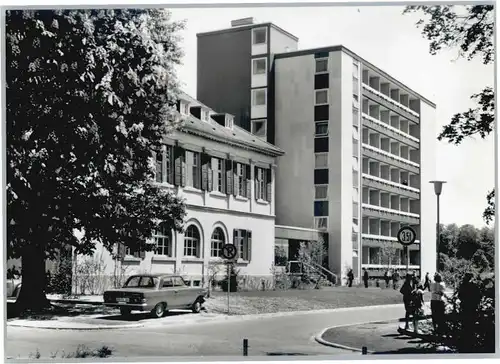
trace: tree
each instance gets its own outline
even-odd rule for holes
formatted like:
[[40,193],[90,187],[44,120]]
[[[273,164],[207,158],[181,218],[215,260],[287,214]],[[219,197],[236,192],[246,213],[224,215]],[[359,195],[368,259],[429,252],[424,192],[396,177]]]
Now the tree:
[[[430,42],[430,53],[435,54],[443,48],[458,49],[458,56],[470,60],[481,56],[483,64],[488,65],[494,63],[494,5],[471,5],[469,6],[409,6],[405,8],[404,13],[422,12],[428,20],[421,19],[417,22],[417,26],[422,28],[422,33]],[[483,140],[492,132],[495,119],[495,113],[494,92],[492,87],[487,86],[480,92],[471,96],[471,99],[477,103],[476,107],[454,115],[450,123],[444,127],[437,140],[445,140],[456,145],[460,144],[464,138],[479,135]],[[483,214],[484,219],[488,224],[494,219],[494,190],[487,195],[487,207]]]
[[390,270],[391,264],[398,259],[399,251],[394,244],[395,243],[389,242],[384,242],[382,246],[380,248],[378,253],[381,264],[386,265]]
[[[133,249],[150,250],[154,247],[146,242],[161,222],[180,232],[185,211],[181,199],[151,183],[155,170],[151,152],[160,150],[162,136],[175,127],[175,108],[179,87],[174,70],[182,55],[177,34],[184,23],[172,22],[169,12],[159,9],[89,10],[41,10],[7,11],[6,20],[7,181],[8,257],[22,257],[23,286],[18,301],[21,309],[41,309],[48,306],[44,291],[44,263],[63,243],[73,246],[78,254],[91,255],[98,241],[111,252],[117,242]],[[82,236],[78,239],[74,232],[80,232]]]

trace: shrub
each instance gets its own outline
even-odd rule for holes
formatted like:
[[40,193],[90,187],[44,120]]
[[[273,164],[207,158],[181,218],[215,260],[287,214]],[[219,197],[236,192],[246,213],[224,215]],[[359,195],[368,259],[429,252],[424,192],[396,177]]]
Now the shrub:
[[277,266],[286,266],[288,259],[287,254],[284,248],[279,246],[275,246],[274,251],[275,256],[275,260],[274,265]]
[[230,291],[231,292],[237,292],[238,290],[238,280],[239,272],[235,267],[233,263],[230,267],[229,278],[226,273],[226,277],[220,282],[221,287],[224,292]]

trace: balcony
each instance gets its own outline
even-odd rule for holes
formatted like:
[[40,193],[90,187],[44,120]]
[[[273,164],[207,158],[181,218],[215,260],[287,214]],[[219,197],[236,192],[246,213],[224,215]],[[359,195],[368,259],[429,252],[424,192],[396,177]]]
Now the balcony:
[[408,160],[371,146],[363,142],[362,147],[362,151],[365,156],[372,159],[377,160],[386,164],[392,165],[401,169],[411,172],[415,174],[419,174],[419,164]]
[[391,193],[400,195],[414,199],[420,199],[420,190],[415,188],[404,185],[381,178],[364,173],[362,175],[362,183],[363,187],[370,187],[376,189],[382,190]]
[[[402,246],[398,241],[396,237],[393,237],[381,235],[375,235],[363,233],[362,236],[362,241],[363,245],[369,246],[372,247],[381,247],[385,244],[392,242],[398,245],[393,245],[398,248],[402,248]],[[416,240],[414,244],[420,244],[420,240]]]
[[381,207],[364,203],[362,205],[362,213],[364,217],[368,217],[400,222],[412,225],[418,225],[420,222],[420,215],[408,212]]
[[412,136],[404,132],[365,113],[362,113],[362,120],[363,126],[370,128],[379,133],[387,136],[402,143],[406,144],[416,149],[420,149],[419,139]]
[[419,114],[412,110],[389,97],[374,89],[368,85],[362,82],[363,93],[362,91],[363,96],[367,97],[377,103],[382,105],[395,112],[399,114],[405,118],[419,124]]

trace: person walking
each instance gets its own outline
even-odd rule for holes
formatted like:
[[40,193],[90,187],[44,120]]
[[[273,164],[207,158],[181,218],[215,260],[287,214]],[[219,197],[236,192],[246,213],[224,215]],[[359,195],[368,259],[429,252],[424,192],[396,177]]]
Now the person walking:
[[398,287],[400,276],[398,271],[396,270],[395,270],[392,277],[393,281],[393,288],[395,291]]
[[350,269],[347,275],[348,281],[348,287],[352,287],[352,285],[354,277],[353,271],[354,270]]
[[409,330],[409,323],[410,317],[413,313],[412,296],[413,289],[412,288],[412,278],[410,274],[406,274],[405,280],[400,290],[400,292],[403,296],[403,301],[405,309],[405,330]]
[[368,288],[369,273],[368,272],[366,269],[367,268],[363,268],[364,273],[363,274],[363,279],[365,288]]
[[414,282],[415,286],[411,294],[411,304],[414,333],[418,335],[418,321],[424,317],[424,312],[423,308],[424,304],[424,300],[423,296],[424,292],[423,286],[418,278],[415,278]]
[[389,271],[386,271],[384,274],[384,279],[386,283],[386,288],[390,288],[389,287],[390,278]]
[[431,282],[428,271],[425,276],[425,280],[423,288],[424,292],[427,288],[430,293],[430,284]]
[[444,329],[445,303],[445,295],[444,297],[445,286],[439,273],[434,274],[434,282],[430,284],[431,298],[431,308],[432,322],[435,334],[441,335],[444,333]]

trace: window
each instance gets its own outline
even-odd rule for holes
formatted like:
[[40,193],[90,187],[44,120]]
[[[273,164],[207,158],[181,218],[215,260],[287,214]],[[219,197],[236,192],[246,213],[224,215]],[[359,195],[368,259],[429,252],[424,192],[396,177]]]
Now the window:
[[359,96],[359,82],[357,78],[353,78],[353,95],[357,96],[358,94]]
[[252,102],[253,106],[261,106],[266,105],[267,99],[267,91],[264,87],[264,89],[260,89],[252,90]]
[[314,80],[314,89],[316,90],[329,89],[329,74],[327,73],[323,73],[319,74],[316,74]]
[[212,190],[215,191],[219,192],[224,193],[224,160],[222,159],[213,157],[211,162],[212,176]]
[[156,153],[156,173],[155,171],[156,178],[156,182],[163,182],[163,150]]
[[358,77],[359,73],[359,65],[357,63],[353,63],[353,77],[359,78]]
[[326,89],[324,90],[316,90],[315,93],[315,104],[317,105],[321,105],[328,104],[328,90]]
[[172,249],[171,238],[170,234],[164,226],[162,226],[159,230],[154,232],[153,235],[156,245],[156,255],[161,255],[169,257],[172,257]]
[[328,216],[328,201],[314,201],[314,216]]
[[358,108],[353,107],[353,124],[358,125],[359,121],[359,112]]
[[236,195],[238,196],[247,197],[246,194],[246,165],[245,165],[241,163],[237,163],[236,165],[235,176],[235,181]]
[[315,136],[323,136],[328,135],[328,122],[317,122],[315,125]]
[[264,169],[262,168],[256,168],[256,173],[255,177],[256,183],[255,182],[256,189],[255,194],[257,199],[260,200],[266,200],[266,174]]
[[328,72],[328,58],[324,58],[322,59],[318,59],[314,60],[316,61],[315,73],[323,73]]
[[369,247],[369,264],[380,264],[380,249],[378,248]]
[[189,104],[185,102],[181,102],[181,114],[188,115],[190,114],[190,111]]
[[328,227],[328,218],[326,217],[315,217],[314,220],[314,225],[316,229],[327,229]]
[[187,169],[186,180],[186,185],[197,189],[201,189],[201,172],[200,157],[200,153],[196,152],[186,151],[186,165]]
[[359,134],[358,127],[354,125],[353,128],[353,138],[357,140],[359,140]]
[[315,199],[327,199],[328,197],[328,185],[315,185]]
[[329,144],[329,138],[327,137],[316,137],[314,141],[314,152],[317,153],[324,153],[329,151],[329,147],[328,142]]
[[205,121],[209,121],[210,115],[209,111],[207,110],[202,110],[202,120]]
[[174,184],[174,176],[173,172],[174,168],[174,155],[173,146],[166,146],[166,152],[165,154],[166,158],[165,164],[166,162],[166,182],[170,184]]
[[329,183],[328,172],[330,170],[326,169],[315,169],[314,172],[314,184],[327,184]]
[[216,227],[214,231],[211,238],[211,256],[214,257],[220,257],[222,248],[225,243],[225,239],[223,231],[220,227]]
[[239,260],[240,259],[247,261],[250,261],[251,252],[251,248],[252,232],[245,230],[239,230],[235,229],[233,235],[234,245],[237,247]]
[[314,109],[314,121],[324,121],[329,120],[329,105],[316,105]]
[[173,286],[176,287],[186,287],[187,285],[187,283],[180,277],[172,277]]
[[252,120],[251,126],[251,130],[252,134],[253,134],[260,137],[266,137],[267,131],[266,129],[267,125],[265,124],[267,124],[266,120]]
[[184,238],[184,256],[193,257],[199,257],[200,249],[200,236],[199,231],[196,226],[190,225],[186,230]]
[[134,276],[130,278],[129,278],[125,285],[125,287],[139,287],[143,288],[156,287],[159,281],[159,279],[154,277],[140,276]]
[[257,29],[254,29],[253,32],[253,43],[254,45],[261,44],[265,44],[267,41],[267,29],[265,28],[261,28]]
[[358,202],[359,202],[359,191],[357,187],[353,187],[353,201]]
[[328,153],[316,153],[315,156],[315,168],[327,168],[328,166]]
[[265,58],[260,58],[258,59],[254,59],[252,62],[253,75],[265,74],[267,70],[267,59]]

